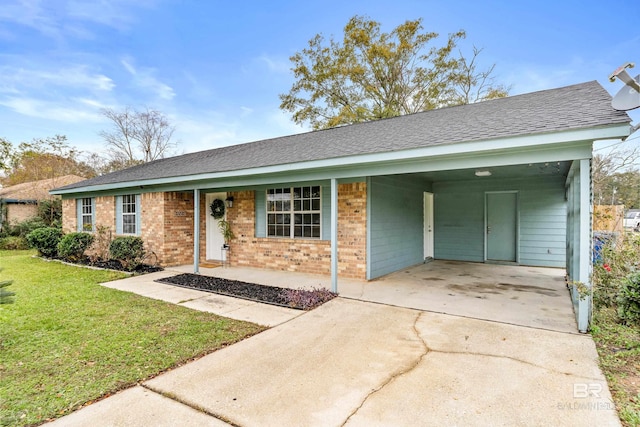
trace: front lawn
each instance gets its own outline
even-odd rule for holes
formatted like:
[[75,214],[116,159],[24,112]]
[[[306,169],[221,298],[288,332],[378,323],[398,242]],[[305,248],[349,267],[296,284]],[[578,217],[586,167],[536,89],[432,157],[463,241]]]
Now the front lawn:
[[33,425],[66,414],[89,402],[127,387],[175,366],[260,332],[264,328],[245,322],[237,321],[120,291],[101,287],[98,283],[123,278],[123,273],[91,270],[33,258],[33,251],[0,251],[0,279],[15,281],[6,289],[16,293],[15,303],[0,305],[0,425]]
[[615,311],[610,308],[603,308],[595,312],[591,332],[599,354],[600,365],[606,377],[621,420],[624,426],[640,426],[640,326],[622,325],[618,321]]

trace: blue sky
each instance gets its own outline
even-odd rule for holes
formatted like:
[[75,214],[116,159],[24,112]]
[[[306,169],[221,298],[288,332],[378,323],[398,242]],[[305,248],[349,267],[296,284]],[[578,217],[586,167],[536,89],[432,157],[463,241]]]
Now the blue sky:
[[85,151],[104,152],[104,145],[98,133],[110,125],[100,114],[100,108],[151,107],[166,113],[177,128],[175,136],[181,143],[179,152],[189,152],[305,131],[279,110],[279,94],[287,92],[293,81],[288,57],[305,47],[308,40],[318,33],[339,38],[348,19],[359,13],[382,23],[384,32],[409,19],[423,18],[425,30],[438,32],[443,43],[447,34],[464,28],[468,38],[460,45],[463,52],[470,53],[473,45],[483,48],[480,61],[486,66],[496,63],[495,79],[511,88],[511,95],[597,80],[613,95],[621,88],[621,83],[610,83],[606,77],[623,62],[639,62],[632,75],[640,74],[640,10],[636,1],[544,1],[528,2],[502,1],[343,1],[302,2],[298,1],[238,2],[210,0],[0,0],[0,135],[16,144],[33,138],[65,134],[71,144]]

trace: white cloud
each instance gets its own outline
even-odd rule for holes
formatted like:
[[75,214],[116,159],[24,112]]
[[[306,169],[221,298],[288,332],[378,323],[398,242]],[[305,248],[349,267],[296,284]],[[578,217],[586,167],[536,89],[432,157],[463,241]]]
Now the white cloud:
[[[311,130],[297,125],[290,121],[287,115],[279,110],[258,110],[252,109],[251,115],[235,114],[231,112],[207,111],[185,117],[180,115],[172,116],[171,120],[176,126],[175,138],[181,140],[181,149],[185,152],[192,152],[255,141],[304,132]],[[248,107],[240,107],[241,111]]]
[[125,31],[132,27],[136,21],[135,13],[139,9],[152,7],[158,2],[154,0],[137,0],[133,2],[126,0],[60,0],[56,1],[46,0],[4,0],[0,12],[0,20],[31,28],[46,36],[61,42],[67,37],[86,39],[93,38],[93,32],[92,25],[98,24],[121,31]]
[[115,83],[108,77],[99,73],[91,72],[87,66],[79,65],[72,65],[65,68],[58,68],[54,70],[44,69],[27,69],[22,67],[6,66],[0,67],[0,92],[11,93],[20,92],[31,89],[40,89],[45,88],[50,90],[52,86],[71,88],[79,90],[87,90],[93,92],[109,92],[115,87]]
[[122,31],[128,29],[135,21],[133,14],[131,12],[132,7],[150,7],[155,2],[138,0],[134,2],[127,0],[69,0],[66,6],[66,11],[69,17],[77,20],[92,22],[111,27]]
[[92,108],[90,109],[77,108],[74,102],[63,104],[55,102],[51,102],[30,98],[24,98],[11,97],[0,100],[0,104],[9,108],[22,115],[50,120],[68,122],[84,122],[88,121],[95,122],[103,120],[102,116]]
[[284,59],[280,58],[274,58],[266,54],[262,54],[262,55],[258,57],[258,60],[266,64],[269,70],[273,72],[287,74],[291,73],[291,64],[288,58]]
[[133,59],[129,58],[124,58],[120,61],[122,65],[133,78],[134,84],[141,88],[146,89],[151,91],[158,97],[165,100],[170,100],[176,96],[173,88],[157,79],[153,74],[155,74],[155,70],[151,68],[136,68],[133,63]]

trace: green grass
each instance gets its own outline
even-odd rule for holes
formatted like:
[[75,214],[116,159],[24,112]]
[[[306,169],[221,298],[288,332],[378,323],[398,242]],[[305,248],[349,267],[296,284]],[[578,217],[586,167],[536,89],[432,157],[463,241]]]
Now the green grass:
[[103,287],[97,283],[123,278],[123,273],[91,270],[33,258],[31,251],[0,251],[0,280],[14,280],[7,289],[16,293],[15,303],[0,305],[0,425],[33,425],[64,415],[91,401],[128,387],[182,363],[238,341],[261,331],[262,327]]
[[606,377],[623,425],[628,426],[640,426],[640,326],[624,325],[618,323],[614,309],[604,308],[595,311],[593,324],[591,332],[599,354],[600,365]]

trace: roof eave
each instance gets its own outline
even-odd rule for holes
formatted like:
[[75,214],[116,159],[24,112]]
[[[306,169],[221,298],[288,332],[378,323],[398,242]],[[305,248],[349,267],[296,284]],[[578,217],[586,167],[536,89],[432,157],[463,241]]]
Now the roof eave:
[[167,185],[182,183],[198,182],[209,180],[229,179],[257,175],[266,175],[287,172],[303,171],[313,169],[343,167],[384,162],[396,162],[420,158],[457,155],[463,155],[471,153],[506,149],[515,147],[522,148],[555,144],[612,139],[620,139],[629,135],[631,128],[629,123],[623,123],[598,127],[539,134],[436,145],[399,151],[372,153],[302,162],[210,173],[121,182],[90,186],[84,186],[68,189],[52,189],[49,194],[58,195],[110,191],[127,188]]

